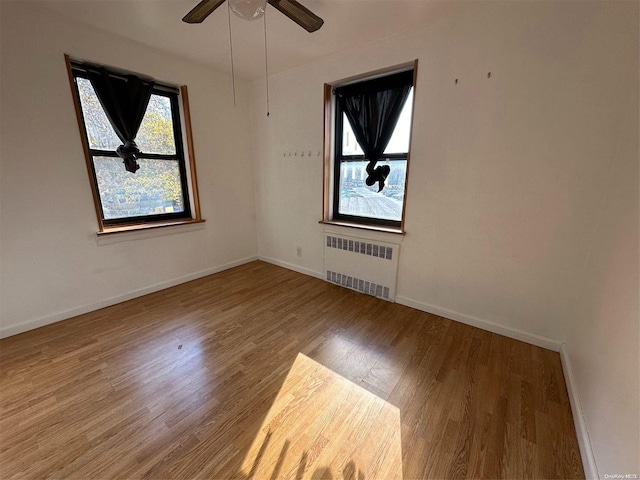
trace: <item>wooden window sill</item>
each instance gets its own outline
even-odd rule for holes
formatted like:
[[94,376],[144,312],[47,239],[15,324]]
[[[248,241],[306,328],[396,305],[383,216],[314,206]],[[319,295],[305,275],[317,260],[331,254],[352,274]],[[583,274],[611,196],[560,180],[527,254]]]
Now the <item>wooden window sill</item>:
[[398,235],[405,235],[405,233],[402,229],[398,228],[382,226],[362,224],[343,221],[325,220],[321,220],[319,223],[321,224],[335,226],[352,228],[377,232],[388,233]]
[[185,225],[190,225],[204,223],[205,219],[181,219],[179,220],[175,220],[163,222],[149,223],[130,225],[126,225],[111,227],[105,227],[103,231],[97,232],[97,236],[102,236],[122,233],[146,231],[148,230]]

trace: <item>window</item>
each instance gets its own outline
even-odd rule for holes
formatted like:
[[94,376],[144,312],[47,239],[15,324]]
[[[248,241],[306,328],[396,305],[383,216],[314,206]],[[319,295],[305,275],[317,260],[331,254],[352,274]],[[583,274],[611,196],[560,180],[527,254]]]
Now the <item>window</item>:
[[[121,155],[117,152],[123,141],[116,133],[90,78],[89,70],[94,66],[67,60],[81,133],[101,232],[117,231],[168,225],[201,220],[199,216],[192,149],[190,149],[189,161],[185,160],[183,137],[190,138],[190,131],[183,135],[180,111],[180,100],[184,102],[185,125],[189,126],[185,86],[182,91],[175,87],[153,83],[148,103],[135,138],[135,143],[140,152],[135,158],[136,167],[126,170]],[[108,71],[108,75],[117,78],[118,74]]]
[[[413,103],[413,87],[416,64],[413,68],[356,82],[325,88],[325,108],[330,110],[325,113],[325,131],[332,133],[332,146],[325,145],[325,222],[402,231],[402,225],[405,202]],[[327,150],[332,151],[333,155],[327,159]],[[354,121],[359,134],[354,133]],[[373,163],[371,156],[377,157]]]

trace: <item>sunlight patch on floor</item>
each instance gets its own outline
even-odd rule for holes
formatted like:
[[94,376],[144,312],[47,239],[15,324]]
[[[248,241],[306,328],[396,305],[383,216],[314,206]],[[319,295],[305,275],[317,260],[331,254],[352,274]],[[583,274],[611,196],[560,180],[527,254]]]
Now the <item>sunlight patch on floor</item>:
[[402,479],[401,425],[399,409],[314,361],[299,352],[267,416],[261,426],[244,460],[239,477],[273,479],[277,478],[351,480],[380,479]]

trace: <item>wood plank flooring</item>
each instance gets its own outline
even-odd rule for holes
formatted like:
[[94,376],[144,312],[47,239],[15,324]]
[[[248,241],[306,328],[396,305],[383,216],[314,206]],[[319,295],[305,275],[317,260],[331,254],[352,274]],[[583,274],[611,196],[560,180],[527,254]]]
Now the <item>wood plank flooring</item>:
[[[300,478],[338,476],[357,478],[362,477],[386,479],[402,479],[401,425],[399,409],[299,352],[267,416],[257,434],[241,468],[249,478]],[[220,475],[227,476],[223,470]]]
[[432,315],[370,297],[260,261],[0,341],[0,478],[123,479],[319,478],[354,480],[385,478],[584,478],[559,354]]

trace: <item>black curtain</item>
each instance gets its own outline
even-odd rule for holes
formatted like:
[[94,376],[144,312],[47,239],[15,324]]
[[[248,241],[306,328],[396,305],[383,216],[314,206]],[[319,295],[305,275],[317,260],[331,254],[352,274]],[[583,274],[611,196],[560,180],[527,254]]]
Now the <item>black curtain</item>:
[[384,188],[384,183],[390,172],[389,165],[375,166],[389,143],[413,83],[413,69],[376,79],[366,81],[336,89],[337,100],[340,108],[346,115],[356,138],[369,162],[366,168],[368,175],[365,183],[370,186],[377,182],[379,183],[378,193]]
[[134,141],[136,137],[148,105],[154,84],[151,80],[144,80],[134,75],[124,75],[114,74],[101,67],[91,67],[87,72],[98,98],[115,132],[123,143],[117,148],[116,152],[122,159],[127,171],[134,173],[140,168],[137,159],[141,152]]

